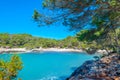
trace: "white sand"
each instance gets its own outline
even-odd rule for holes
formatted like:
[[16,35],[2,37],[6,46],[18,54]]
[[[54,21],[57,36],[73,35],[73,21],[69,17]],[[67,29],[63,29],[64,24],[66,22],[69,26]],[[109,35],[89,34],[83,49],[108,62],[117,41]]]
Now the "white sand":
[[50,51],[63,52],[83,52],[83,50],[79,49],[72,49],[58,48],[39,48],[28,50],[25,48],[12,48],[8,49],[4,48],[0,48],[0,52],[28,52],[39,51],[37,52],[46,51]]
[[8,49],[4,48],[0,48],[0,52],[26,52],[27,51],[26,48],[12,48]]
[[83,52],[83,50],[79,49],[71,49],[59,48],[49,48],[45,49],[42,49],[42,51],[51,51],[64,52]]
[[[26,52],[24,53],[31,52],[39,52],[44,51],[42,52],[49,51],[62,52],[86,52],[84,50],[80,49],[73,49],[67,48],[69,49],[63,48],[38,48],[29,50],[25,48],[12,48],[8,49],[4,48],[0,48],[0,53],[7,52]],[[106,50],[99,50],[95,53],[100,54],[107,54]]]

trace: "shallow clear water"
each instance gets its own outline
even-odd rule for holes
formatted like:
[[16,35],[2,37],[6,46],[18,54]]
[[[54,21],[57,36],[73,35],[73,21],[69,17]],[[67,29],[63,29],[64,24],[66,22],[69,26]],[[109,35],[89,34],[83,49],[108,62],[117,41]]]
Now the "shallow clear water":
[[[18,54],[21,58],[22,59],[24,68],[20,71],[19,76],[23,80],[66,80],[64,79],[71,75],[72,72],[84,62],[87,60],[93,59],[93,55],[89,55],[84,53],[68,52],[43,52],[39,53],[41,52],[35,52],[37,53]],[[11,54],[0,54],[0,58],[8,59],[9,56],[11,56]]]

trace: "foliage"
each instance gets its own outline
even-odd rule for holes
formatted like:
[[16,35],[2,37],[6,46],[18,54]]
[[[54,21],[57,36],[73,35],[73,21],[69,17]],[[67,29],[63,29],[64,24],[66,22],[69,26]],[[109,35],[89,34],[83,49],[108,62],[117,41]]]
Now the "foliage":
[[[35,9],[33,17],[36,21],[36,18],[40,24],[44,24],[40,26],[42,26],[46,24],[47,25],[49,25],[55,22],[59,21],[64,22],[62,23],[66,26],[71,26],[69,27],[73,30],[78,30],[82,29],[87,25],[92,23],[96,25],[98,27],[106,27],[106,25],[110,25],[107,23],[111,23],[112,20],[112,23],[116,24],[117,25],[116,26],[120,24],[120,23],[119,19],[120,20],[119,16],[120,18],[120,13],[119,8],[120,8],[119,4],[120,6],[120,1],[118,0],[43,0],[43,7],[48,9],[49,10],[53,11],[53,13],[46,15],[48,14],[43,14],[36,10]],[[34,17],[35,15],[35,19]],[[116,23],[115,22],[116,20]]]
[[[98,31],[93,30],[95,31],[91,30],[83,30],[77,34],[78,39],[83,42],[86,42],[87,45],[88,43],[87,48],[102,49],[104,49],[108,51],[109,50],[113,50],[111,51],[118,52],[119,54],[119,50],[120,46],[119,48],[120,42],[120,29],[118,28],[119,29],[115,29],[115,31],[109,31],[109,33],[107,33],[107,34],[103,36],[104,31],[103,30],[101,31],[96,30]],[[92,46],[93,44],[94,46],[95,47]]]
[[20,69],[21,71],[22,67],[22,62],[18,56],[16,55],[15,55],[11,57],[10,61],[8,61],[0,60],[0,80],[16,80],[17,78],[17,76]]
[[[38,19],[40,19],[36,22],[40,22],[41,26],[45,25],[49,25],[54,23],[58,21],[62,22],[64,26],[69,26],[71,30],[76,30],[78,31],[83,30],[77,35],[78,39],[83,41],[84,39],[88,43],[92,42],[91,43],[95,42],[99,45],[100,43],[102,47],[108,49],[106,48],[113,47],[114,47],[114,50],[118,53],[120,53],[119,39],[119,35],[117,34],[116,30],[119,29],[120,25],[120,1],[118,0],[43,0],[43,7],[48,9],[49,10],[53,11],[53,13],[48,15],[46,15],[42,14],[42,16],[37,16]],[[90,29],[84,30],[84,29],[87,25],[91,25]],[[106,41],[108,41],[107,45],[106,42]],[[38,13],[41,14],[40,12]],[[118,33],[120,33],[119,31]],[[95,27],[92,27],[93,26]],[[102,43],[104,44],[101,44]]]
[[41,48],[39,47],[48,48],[52,48],[56,47],[63,48],[75,48],[80,46],[79,42],[76,37],[72,37],[70,36],[62,40],[48,39],[46,38],[34,37],[28,34],[7,34],[9,33],[2,34],[1,32],[0,37],[0,47],[11,48],[20,48],[24,47],[29,49],[36,48]]
[[[70,26],[72,31],[72,29],[76,29],[77,31],[76,26],[79,30],[80,29],[88,23],[89,23],[91,18],[90,16],[94,13],[93,10],[96,10],[90,7],[94,7],[96,5],[95,2],[96,4],[95,0],[43,0],[43,7],[49,9],[47,10],[51,10],[55,11],[51,14],[47,14],[49,15],[43,14],[41,13],[37,11],[37,14],[38,15],[36,15],[36,11],[35,10],[33,16],[34,20],[36,20],[36,17],[37,17],[37,21],[41,26],[48,25],[52,24],[58,21],[63,21],[63,24],[67,26]],[[42,16],[39,16],[40,14]],[[34,19],[34,16],[37,16],[35,17]],[[39,13],[39,15],[38,14]]]

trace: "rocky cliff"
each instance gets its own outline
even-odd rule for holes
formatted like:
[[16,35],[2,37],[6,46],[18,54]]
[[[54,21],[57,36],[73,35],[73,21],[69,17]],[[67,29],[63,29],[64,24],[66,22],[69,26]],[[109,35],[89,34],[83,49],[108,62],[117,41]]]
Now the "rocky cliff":
[[76,69],[69,78],[65,79],[68,80],[120,80],[120,55],[113,53],[111,54],[110,54],[100,59],[96,60],[87,61],[81,66]]

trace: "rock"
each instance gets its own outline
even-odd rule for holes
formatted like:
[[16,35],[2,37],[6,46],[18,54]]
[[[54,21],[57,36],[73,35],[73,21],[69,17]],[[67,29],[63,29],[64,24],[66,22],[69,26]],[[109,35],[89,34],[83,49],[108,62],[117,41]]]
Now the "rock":
[[120,63],[119,56],[116,54],[111,54],[109,55],[104,57],[100,59],[87,61],[84,63],[83,64],[83,65],[76,69],[72,74],[67,80],[120,80]]
[[105,72],[101,72],[99,76],[102,77],[106,77],[107,76]]
[[115,79],[113,80],[120,80],[120,77],[115,77]]

